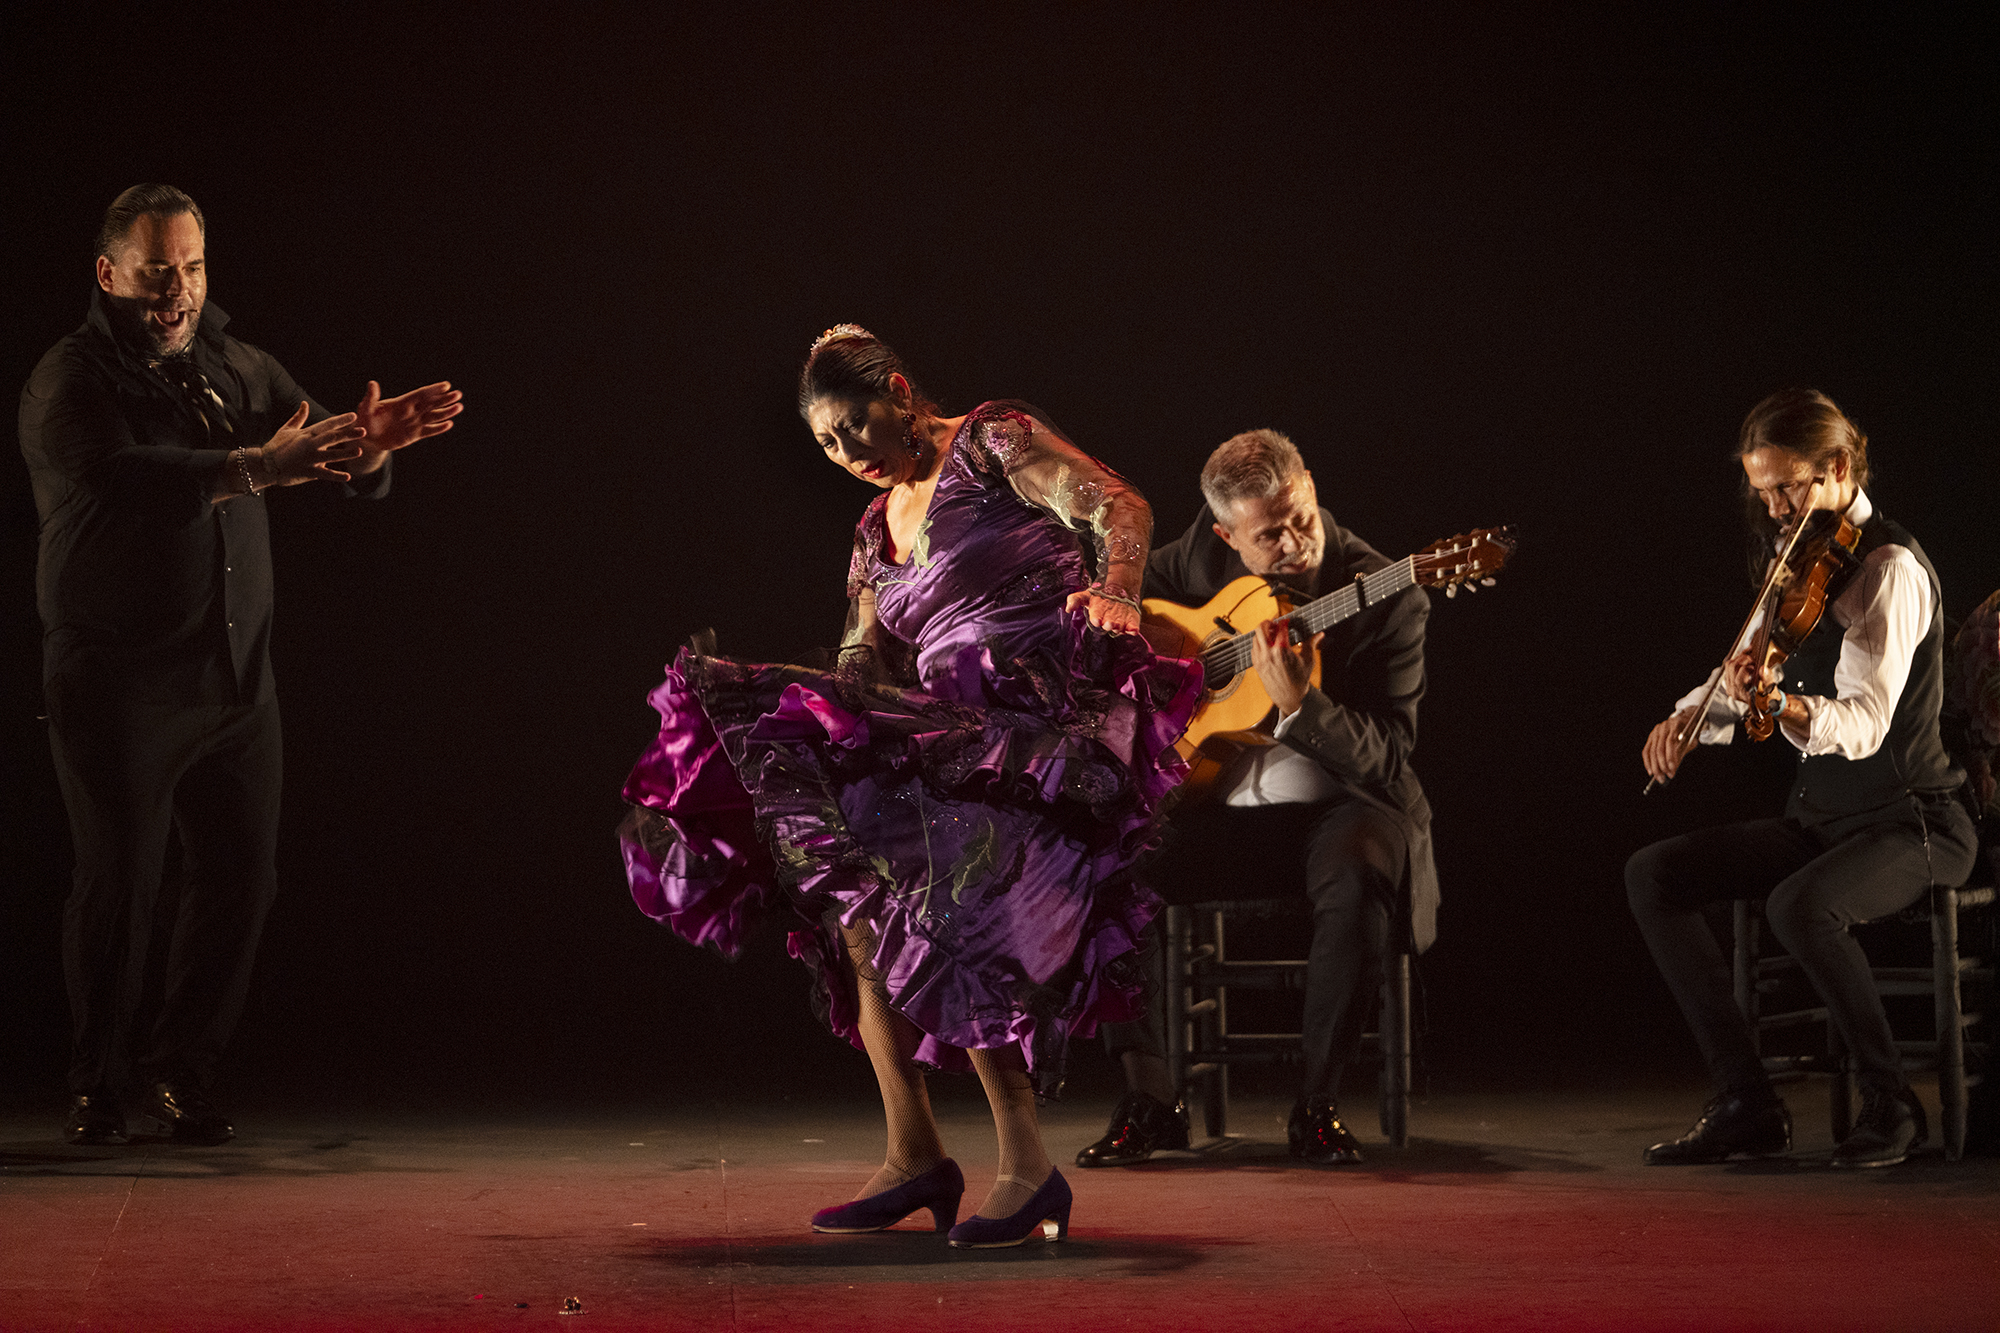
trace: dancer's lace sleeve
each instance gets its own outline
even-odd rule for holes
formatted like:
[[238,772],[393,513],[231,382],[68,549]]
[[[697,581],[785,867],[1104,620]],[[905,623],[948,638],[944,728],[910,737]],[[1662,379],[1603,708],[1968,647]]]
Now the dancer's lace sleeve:
[[1005,410],[977,423],[970,436],[972,460],[983,472],[1005,479],[1018,496],[1094,542],[1096,572],[1108,595],[1136,600],[1141,593],[1152,526],[1150,508],[1139,492],[1117,473],[1086,454],[1043,421],[1019,411]]
[[881,528],[877,511],[884,506],[880,497],[871,505],[858,526],[848,579],[849,607],[839,650],[843,667],[858,672],[871,679],[904,684],[914,683],[914,651],[911,645],[892,634],[877,617],[875,593],[869,577],[879,546]]

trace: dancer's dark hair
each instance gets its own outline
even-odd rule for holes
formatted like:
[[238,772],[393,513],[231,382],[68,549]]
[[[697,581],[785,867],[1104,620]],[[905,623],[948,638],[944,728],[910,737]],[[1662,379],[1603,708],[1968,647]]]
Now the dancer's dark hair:
[[814,342],[801,369],[798,390],[798,406],[801,416],[808,416],[814,403],[827,399],[866,403],[892,397],[890,377],[900,373],[910,385],[914,407],[923,412],[937,416],[938,406],[928,398],[902,360],[889,345],[857,325],[841,324],[826,331]]

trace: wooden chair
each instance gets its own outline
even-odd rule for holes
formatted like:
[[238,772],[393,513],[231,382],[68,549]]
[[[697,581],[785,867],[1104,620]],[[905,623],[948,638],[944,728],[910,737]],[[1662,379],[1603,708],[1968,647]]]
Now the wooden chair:
[[[1199,1081],[1207,1134],[1218,1138],[1226,1132],[1230,1066],[1249,1063],[1298,1063],[1301,1058],[1301,1033],[1240,1031],[1230,1027],[1229,998],[1233,990],[1284,991],[1303,996],[1307,967],[1304,959],[1240,958],[1229,952],[1227,931],[1231,919],[1303,915],[1302,903],[1289,899],[1258,899],[1167,907],[1164,912],[1161,957],[1169,1077],[1184,1096]],[[1378,1031],[1364,1035],[1364,1052],[1372,1045],[1383,1058],[1379,1114],[1382,1134],[1396,1147],[1406,1144],[1411,1064],[1411,960],[1407,951],[1400,951],[1388,962],[1379,1011]]]
[[[1966,1008],[1965,993],[1975,990],[1990,1004],[1995,972],[1991,957],[1966,956],[1961,953],[1960,913],[1995,902],[1995,867],[2000,851],[1989,834],[1982,837],[1979,861],[1971,882],[1961,888],[1931,887],[1928,900],[1902,914],[1903,920],[1929,921],[1932,959],[1928,966],[1883,966],[1870,968],[1882,996],[1932,996],[1933,1031],[1925,1038],[1897,1041],[1906,1069],[1937,1071],[1944,1147],[1948,1160],[1959,1160],[1964,1154],[1968,1115],[1968,1062],[1975,1071],[1985,1068],[1990,1042],[1967,1039],[1967,1029],[1983,1020],[1983,1010]],[[1765,1034],[1827,1021],[1824,1005],[1765,1013],[1766,998],[1780,992],[1795,979],[1799,965],[1788,955],[1760,956],[1761,914],[1757,904],[1742,899],[1733,904],[1735,997],[1761,1053]],[[1830,1100],[1833,1138],[1842,1141],[1853,1126],[1855,1073],[1836,1031],[1828,1024],[1827,1055],[1763,1055],[1766,1071],[1779,1078],[1829,1072],[1834,1078]]]

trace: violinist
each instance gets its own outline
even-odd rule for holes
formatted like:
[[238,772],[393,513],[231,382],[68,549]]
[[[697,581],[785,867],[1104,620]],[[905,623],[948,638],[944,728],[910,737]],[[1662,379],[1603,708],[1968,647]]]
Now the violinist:
[[[1975,853],[1973,823],[1955,797],[1964,777],[1940,743],[1943,625],[1939,578],[1915,537],[1875,508],[1868,495],[1867,438],[1818,391],[1791,390],[1772,395],[1749,412],[1738,443],[1757,580],[1778,585],[1707,687],[1690,694],[1648,737],[1641,758],[1656,784],[1671,779],[1694,744],[1727,744],[1741,719],[1767,717],[1800,758],[1783,816],[1704,829],[1645,847],[1626,866],[1627,900],[1657,964],[1692,1028],[1717,1090],[1688,1134],[1645,1151],[1647,1164],[1689,1164],[1786,1153],[1791,1143],[1790,1115],[1770,1084],[1733,995],[1730,969],[1704,917],[1705,905],[1735,898],[1762,898],[1771,931],[1800,964],[1857,1066],[1863,1110],[1832,1158],[1838,1168],[1880,1167],[1899,1163],[1928,1137],[1924,1109],[1902,1073],[1895,1042],[1865,957],[1847,927],[1894,913],[1920,900],[1932,883],[1958,885],[1969,875]],[[1770,628],[1794,614],[1815,576],[1823,583],[1824,613],[1789,646]],[[1773,550],[1793,553],[1784,577],[1765,579]],[[1840,518],[1853,526],[1851,554],[1836,548]]]

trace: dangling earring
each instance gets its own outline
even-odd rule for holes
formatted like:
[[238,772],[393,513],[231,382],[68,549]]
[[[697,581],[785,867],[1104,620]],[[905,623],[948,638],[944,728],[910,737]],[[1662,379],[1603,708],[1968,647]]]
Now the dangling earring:
[[904,430],[904,443],[906,450],[913,459],[920,459],[923,455],[923,445],[918,439],[915,426],[916,416],[913,411],[907,411],[902,414]]

